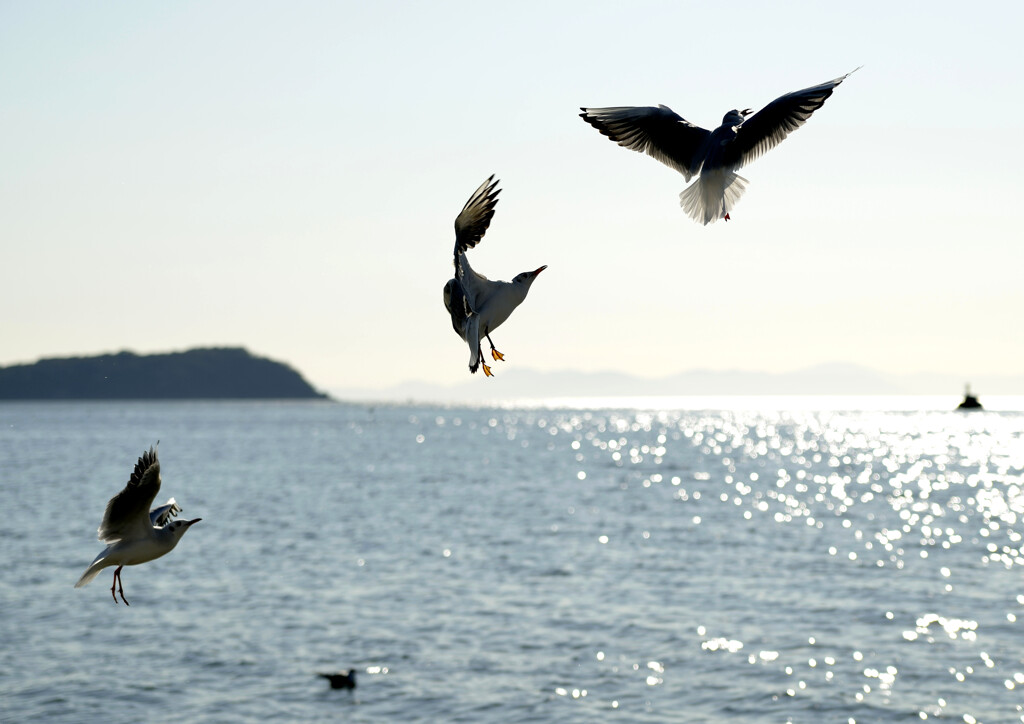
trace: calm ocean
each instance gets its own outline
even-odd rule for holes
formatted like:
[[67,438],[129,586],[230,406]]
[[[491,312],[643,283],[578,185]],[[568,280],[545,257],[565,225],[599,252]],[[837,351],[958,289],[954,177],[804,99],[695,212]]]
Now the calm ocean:
[[[778,400],[756,404],[610,407],[461,407],[304,403],[0,403],[0,720],[7,722],[316,722],[802,722],[1024,722],[1024,413],[839,408]],[[102,547],[94,535],[108,498],[122,488],[139,454],[158,439],[163,481],[159,502],[173,495],[197,524],[169,556],[122,573],[129,609],[110,600],[111,568],[82,590],[72,585]],[[315,673],[353,667],[359,672],[356,691],[332,691]]]

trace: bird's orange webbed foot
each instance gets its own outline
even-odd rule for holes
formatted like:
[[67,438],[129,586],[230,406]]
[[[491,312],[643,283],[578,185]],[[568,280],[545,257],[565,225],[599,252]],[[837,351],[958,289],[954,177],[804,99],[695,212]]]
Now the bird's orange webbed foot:
[[481,362],[481,365],[483,369],[484,373],[486,377],[492,377],[494,376],[491,371],[491,368],[487,365],[486,364]]
[[723,220],[729,221],[730,219],[730,217],[729,213],[726,213],[723,218],[725,219]]
[[504,361],[504,355],[492,347],[491,350],[492,358],[496,361]]

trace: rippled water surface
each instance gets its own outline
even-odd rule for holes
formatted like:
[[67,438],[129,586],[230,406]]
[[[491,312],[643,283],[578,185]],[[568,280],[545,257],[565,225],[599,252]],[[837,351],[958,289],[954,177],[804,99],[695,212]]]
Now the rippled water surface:
[[[904,722],[913,721],[1024,722],[1024,413],[456,408],[275,403],[0,404],[0,718],[4,721],[399,721]],[[123,486],[139,453],[159,439],[164,498],[174,495],[188,518],[202,518],[170,555],[122,574],[130,608],[111,602],[111,568],[82,590],[71,587],[100,548],[94,534],[107,499]],[[354,667],[359,674],[356,692],[331,691],[315,672]]]

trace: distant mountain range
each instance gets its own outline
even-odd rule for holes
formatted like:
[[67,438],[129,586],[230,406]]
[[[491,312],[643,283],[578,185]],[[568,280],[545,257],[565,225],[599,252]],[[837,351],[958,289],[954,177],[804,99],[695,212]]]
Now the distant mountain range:
[[201,348],[180,352],[141,356],[128,351],[91,357],[43,359],[35,363],[0,367],[0,400],[151,399],[297,399],[326,397],[309,385],[297,371],[282,363],[253,355],[243,348]]
[[331,390],[332,396],[341,399],[359,400],[478,401],[511,398],[732,395],[895,395],[937,394],[960,395],[968,381],[983,400],[986,394],[1024,395],[1024,376],[977,376],[968,380],[955,375],[934,373],[892,375],[857,365],[830,363],[784,373],[731,370],[722,371],[693,370],[655,379],[643,378],[617,372],[538,371],[527,369],[503,369],[491,380],[478,375],[453,385],[441,385],[418,381],[410,381],[379,390],[351,389]]

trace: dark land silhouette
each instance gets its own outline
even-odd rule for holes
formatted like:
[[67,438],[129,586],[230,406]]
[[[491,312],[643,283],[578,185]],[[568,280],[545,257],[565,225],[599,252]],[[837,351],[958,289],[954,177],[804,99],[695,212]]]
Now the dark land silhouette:
[[282,363],[253,355],[243,348],[199,348],[181,352],[147,355],[139,355],[127,351],[90,357],[44,359],[34,363],[0,367],[0,400],[249,399],[313,399],[327,397],[314,389],[297,371]]
[[984,409],[977,396],[971,393],[970,385],[968,384],[965,389],[964,398],[962,402],[957,406],[956,410],[977,410]]

